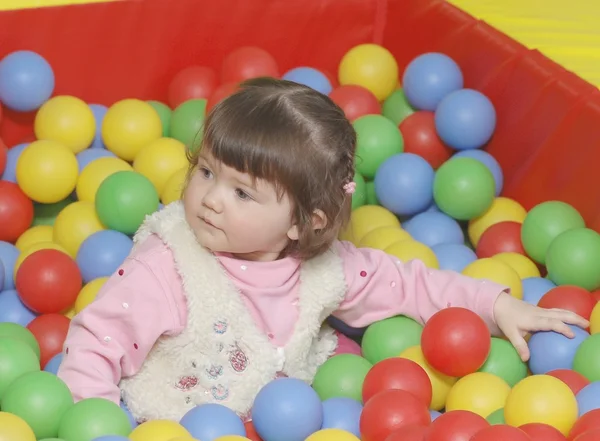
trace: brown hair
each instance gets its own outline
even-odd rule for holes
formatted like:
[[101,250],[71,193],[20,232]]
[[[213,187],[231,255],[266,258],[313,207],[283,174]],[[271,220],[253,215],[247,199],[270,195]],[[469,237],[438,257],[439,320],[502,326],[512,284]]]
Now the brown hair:
[[[275,185],[280,195],[287,194],[293,205],[293,219],[298,225],[299,239],[290,243],[284,254],[308,259],[321,254],[329,248],[350,217],[352,195],[345,192],[344,185],[354,180],[354,157],[356,145],[356,133],[342,110],[329,97],[301,84],[272,78],[257,78],[241,83],[239,90],[216,105],[206,117],[201,147],[187,151],[190,162],[188,177],[198,164],[198,156],[201,149],[209,149],[211,154],[226,165],[257,179],[265,180]],[[323,229],[314,230],[312,226],[312,215],[316,209],[324,212],[328,223]]]

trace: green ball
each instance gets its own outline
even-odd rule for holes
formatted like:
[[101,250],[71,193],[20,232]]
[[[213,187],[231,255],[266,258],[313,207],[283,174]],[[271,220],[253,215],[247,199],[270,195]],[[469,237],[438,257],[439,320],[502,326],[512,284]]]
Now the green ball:
[[33,350],[39,360],[41,355],[40,348],[39,344],[34,335],[27,328],[15,323],[7,322],[0,322],[0,337],[7,337],[14,338],[20,340],[24,342]]
[[80,401],[69,408],[64,414],[59,424],[58,437],[68,441],[91,441],[99,437],[109,435],[120,435],[125,437],[129,435],[132,430],[131,424],[127,415],[118,405],[106,399],[100,398],[89,398]]
[[172,111],[169,106],[159,101],[151,100],[146,102],[151,105],[155,110],[158,114],[161,121],[163,131],[162,137],[169,137],[170,129],[170,124],[172,115]]
[[600,381],[600,334],[593,334],[582,342],[577,349],[573,362],[573,369],[585,377],[591,382]]
[[74,403],[72,395],[65,383],[54,374],[42,371],[26,373],[13,381],[6,390],[2,399],[2,410],[21,417],[31,428],[38,439],[57,436],[60,421],[64,414]]
[[414,113],[415,111],[409,103],[402,89],[396,89],[384,102],[382,108],[382,114],[387,118],[391,120],[394,124],[398,125],[407,117]]
[[56,218],[62,209],[74,201],[71,197],[67,197],[67,198],[61,201],[52,204],[48,204],[34,203],[34,218],[31,226],[46,225],[53,226]]
[[180,141],[187,146],[188,149],[195,150],[200,144],[203,134],[203,127],[206,110],[207,99],[191,99],[179,105],[172,113],[170,124],[170,136]]
[[504,416],[504,408],[501,408],[491,413],[486,419],[490,425],[502,425],[506,424]]
[[524,220],[521,230],[521,240],[524,248],[529,257],[541,264],[545,264],[547,251],[553,240],[562,233],[568,230],[585,227],[585,221],[579,212],[569,204],[559,201],[548,201],[537,205],[530,210]]
[[405,316],[400,315],[372,323],[366,330],[363,336],[361,344],[363,357],[373,364],[385,359],[398,356],[406,349],[420,344],[423,326],[414,320]]
[[563,232],[553,240],[548,249],[546,256],[546,266],[551,280],[558,285],[574,285],[592,291],[600,287],[600,234],[593,230],[586,228],[578,228]]
[[495,183],[492,173],[483,163],[473,158],[459,157],[447,161],[438,168],[434,180],[433,190],[435,202],[441,211],[458,220],[470,220],[483,214],[492,204],[495,197]]
[[359,173],[355,173],[354,177],[354,181],[356,184],[356,190],[352,197],[352,203],[351,208],[353,210],[361,206],[365,205],[367,198],[366,188],[366,184],[364,179]]
[[312,384],[313,389],[317,392],[322,401],[336,397],[344,397],[353,399],[362,403],[362,388],[364,380],[367,374],[372,367],[372,364],[364,358],[354,354],[339,354],[330,358],[318,368]]
[[141,174],[134,171],[120,171],[111,175],[102,182],[96,194],[95,205],[99,219],[108,228],[130,235],[135,233],[144,220],[145,216],[154,213],[159,207],[159,196],[154,186],[150,180]]
[[357,134],[356,160],[356,169],[362,176],[368,179],[373,179],[378,168],[386,159],[398,153],[402,153],[404,148],[404,143],[402,135],[398,127],[392,121],[381,115],[366,115],[358,118],[352,123]]
[[366,181],[366,204],[369,205],[380,205],[376,195],[374,181]]
[[487,359],[483,366],[479,369],[479,372],[486,372],[498,376],[504,380],[512,387],[527,376],[527,365],[521,359],[513,345],[509,342],[501,338],[492,337],[491,342],[491,348]]
[[9,337],[0,337],[0,402],[2,401],[6,392],[9,387],[16,379],[25,374],[32,372],[40,372],[40,362],[37,356],[28,344],[22,340]]

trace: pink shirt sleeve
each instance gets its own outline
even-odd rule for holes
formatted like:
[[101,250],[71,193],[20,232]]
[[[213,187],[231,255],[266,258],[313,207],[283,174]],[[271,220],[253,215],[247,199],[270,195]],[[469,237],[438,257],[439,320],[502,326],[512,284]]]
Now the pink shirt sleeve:
[[488,281],[476,280],[451,271],[435,270],[430,269],[417,259],[404,264],[396,258],[380,250],[363,248],[357,248],[349,242],[338,242],[338,251],[344,262],[345,272],[348,288],[347,296],[333,315],[352,327],[363,327],[377,321],[397,315],[406,315],[423,324],[437,311],[451,306],[468,308],[482,317],[494,335],[498,333],[493,316],[494,303],[501,292],[508,291],[507,287]]
[[92,397],[104,398],[119,404],[120,392],[118,385],[122,377],[131,376],[138,371],[157,339],[164,334],[174,334],[182,330],[180,313],[174,297],[170,294],[168,281],[163,272],[153,267],[159,265],[161,249],[144,253],[142,258],[128,257],[118,272],[107,281],[98,294],[96,300],[73,318],[63,349],[63,359],[57,375],[69,386],[75,401]]

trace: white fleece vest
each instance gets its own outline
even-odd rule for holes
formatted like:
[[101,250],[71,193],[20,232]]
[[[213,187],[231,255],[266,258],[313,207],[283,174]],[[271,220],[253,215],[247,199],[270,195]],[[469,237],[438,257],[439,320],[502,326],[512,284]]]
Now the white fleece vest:
[[243,418],[247,416],[258,391],[280,373],[311,383],[319,366],[331,356],[337,345],[337,338],[324,321],[339,306],[347,290],[341,259],[332,251],[302,264],[300,278],[299,317],[289,342],[282,348],[275,347],[264,333],[257,328],[238,291],[215,256],[199,245],[185,220],[182,203],[178,201],[168,205],[159,212],[147,217],[134,239],[136,246],[155,233],[172,250],[177,271],[180,275],[187,300],[188,317],[186,329],[177,336],[161,336],[136,375],[121,380],[120,385],[123,400],[137,420],[168,419],[179,421],[188,410],[205,403],[219,403],[227,406]]

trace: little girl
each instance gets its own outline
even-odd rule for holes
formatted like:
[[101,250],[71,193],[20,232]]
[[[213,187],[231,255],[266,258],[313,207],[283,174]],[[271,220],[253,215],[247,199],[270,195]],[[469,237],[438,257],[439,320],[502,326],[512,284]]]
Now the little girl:
[[190,408],[205,403],[221,403],[246,418],[260,389],[280,374],[311,382],[319,366],[336,352],[352,350],[348,339],[337,334],[323,322],[332,315],[355,328],[401,314],[424,323],[438,310],[452,306],[469,308],[481,316],[494,334],[504,333],[516,346],[524,360],[529,356],[523,336],[529,331],[550,330],[573,336],[566,322],[587,328],[587,321],[569,311],[540,309],[513,298],[505,286],[472,279],[453,272],[428,270],[419,260],[404,263],[380,250],[356,248],[350,243],[335,240],[349,218],[354,177],[355,132],[341,109],[326,96],[293,82],[262,78],[245,82],[239,91],[217,105],[207,117],[201,147],[189,151],[190,167],[182,198],[147,218],[135,236],[135,247],[120,269],[108,280],[94,302],[73,318],[64,347],[62,364],[58,374],[70,388],[76,400],[98,396],[118,403],[121,398],[137,420],[164,419],[179,420]]

